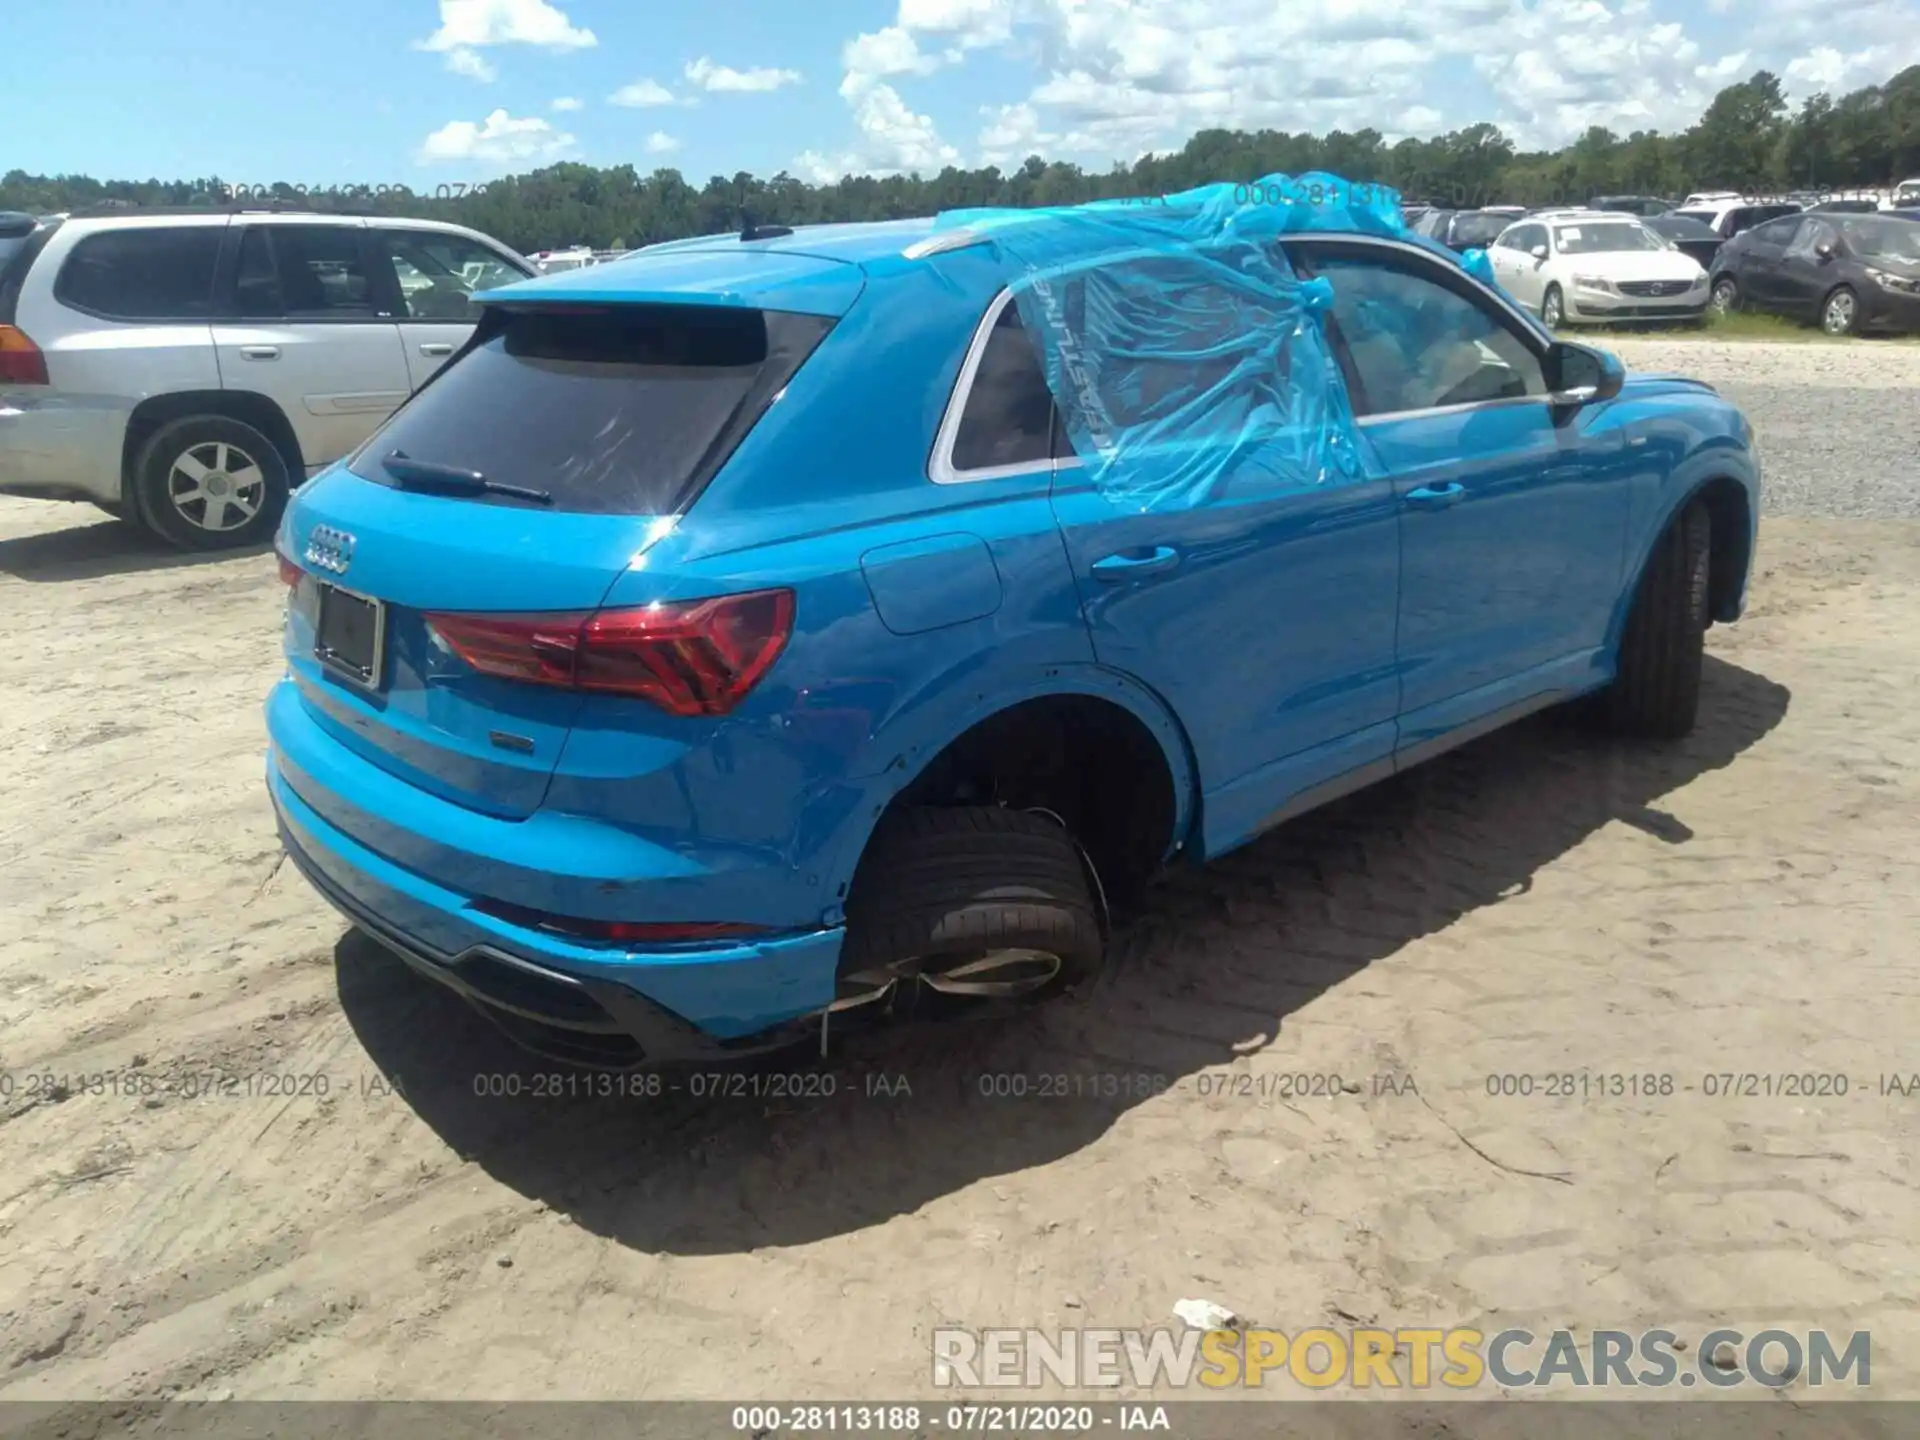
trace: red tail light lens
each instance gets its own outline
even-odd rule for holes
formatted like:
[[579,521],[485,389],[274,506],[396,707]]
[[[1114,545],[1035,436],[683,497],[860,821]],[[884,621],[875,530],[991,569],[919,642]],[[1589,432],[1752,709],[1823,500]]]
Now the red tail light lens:
[[297,588],[304,574],[302,568],[288,555],[276,545],[275,552],[280,582],[289,589]]
[[661,944],[694,943],[746,938],[768,933],[763,927],[733,922],[652,922],[608,921],[556,915],[498,901],[485,900],[472,902],[473,909],[519,926],[549,931],[585,940],[635,944]]
[[791,635],[795,598],[790,590],[767,590],[690,602],[584,613],[513,615],[429,614],[428,624],[466,663],[485,674],[536,684],[643,698],[678,716],[717,716],[732,711],[774,664]]
[[0,324],[0,383],[23,385],[46,385],[49,380],[44,354],[28,336],[13,326]]

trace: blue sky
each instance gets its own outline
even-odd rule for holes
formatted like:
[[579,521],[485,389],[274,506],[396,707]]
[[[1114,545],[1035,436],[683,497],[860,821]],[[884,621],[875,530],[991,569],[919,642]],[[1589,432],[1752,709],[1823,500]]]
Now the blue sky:
[[1688,123],[1717,88],[1764,65],[1783,75],[1795,95],[1877,81],[1920,59],[1920,0],[1153,0],[326,0],[322,6],[240,0],[6,0],[0,52],[0,168],[125,178],[206,176],[315,185],[471,182],[561,159],[677,167],[698,183],[714,173],[791,171],[806,178],[1017,161],[1032,151],[1098,165],[1177,145],[1208,125],[1426,133],[1493,118],[1526,144],[1559,144],[1588,125],[1671,128]]

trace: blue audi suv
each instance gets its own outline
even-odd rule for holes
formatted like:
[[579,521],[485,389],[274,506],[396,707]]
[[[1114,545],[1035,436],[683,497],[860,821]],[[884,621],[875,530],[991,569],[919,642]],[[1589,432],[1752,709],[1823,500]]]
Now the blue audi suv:
[[267,700],[269,789],[289,857],[346,918],[544,1056],[616,1068],[759,1054],[885,1015],[1023,1006],[1081,985],[1100,970],[1113,921],[1166,866],[1208,862],[1293,816],[1544,707],[1570,702],[1625,736],[1678,738],[1695,724],[1706,628],[1740,616],[1756,539],[1760,480],[1748,422],[1705,384],[1628,373],[1607,353],[1555,340],[1472,264],[1389,223],[1280,225],[1231,263],[1144,221],[1138,246],[1042,244],[1013,217],[985,215],[701,237],[489,292],[473,339],[368,442],[295,493],[279,531],[287,671]]

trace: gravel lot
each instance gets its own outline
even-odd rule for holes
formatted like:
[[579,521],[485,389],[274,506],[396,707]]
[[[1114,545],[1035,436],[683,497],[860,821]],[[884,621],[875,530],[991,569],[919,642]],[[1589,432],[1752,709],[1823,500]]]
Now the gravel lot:
[[1752,418],[1760,437],[1766,485],[1764,514],[1864,518],[1920,518],[1920,514],[1920,361],[1920,346],[1879,342],[1717,342],[1693,339],[1610,339],[1604,342],[1636,369],[1683,372],[1708,379]]
[[[1672,748],[1609,745],[1543,718],[1293,824],[1213,868],[1169,884],[1091,1000],[1008,1030],[884,1046],[850,1066],[833,1101],[489,1100],[475,1077],[531,1071],[476,1018],[354,937],[280,860],[262,787],[260,700],[277,673],[281,596],[268,555],[196,561],[164,553],[82,509],[0,500],[0,794],[0,1397],[893,1398],[927,1393],[931,1325],[1161,1326],[1180,1297],[1211,1297],[1258,1324],[1529,1325],[1872,1329],[1876,1393],[1920,1397],[1920,1101],[1880,1094],[1878,1077],[1920,1069],[1920,525],[1912,492],[1920,353],[1877,346],[1726,346],[1689,341],[1621,344],[1632,364],[1697,372],[1751,406],[1768,455],[1769,515],[1749,619],[1713,632],[1700,731]],[[1674,1076],[1674,1093],[1575,1101],[1490,1096],[1489,1076],[1570,1071]],[[1165,1074],[1155,1098],[987,1099],[980,1074]],[[1846,1075],[1844,1098],[1707,1097],[1707,1073]],[[182,1095],[167,1085],[211,1074],[327,1077],[327,1093]],[[1294,1073],[1341,1074],[1358,1092],[1285,1099],[1272,1085]],[[911,1097],[862,1099],[863,1074],[907,1075]]]

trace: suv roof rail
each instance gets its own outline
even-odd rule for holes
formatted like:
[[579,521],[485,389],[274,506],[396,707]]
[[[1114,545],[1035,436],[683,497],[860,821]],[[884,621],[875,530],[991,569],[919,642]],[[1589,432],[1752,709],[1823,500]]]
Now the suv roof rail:
[[[68,218],[100,218],[162,216],[195,216],[257,214],[284,214],[353,217],[371,217],[384,213],[356,208],[317,208],[308,204],[276,201],[247,201],[218,204],[192,205],[155,205],[101,204],[68,211]],[[419,217],[393,216],[398,219]]]

